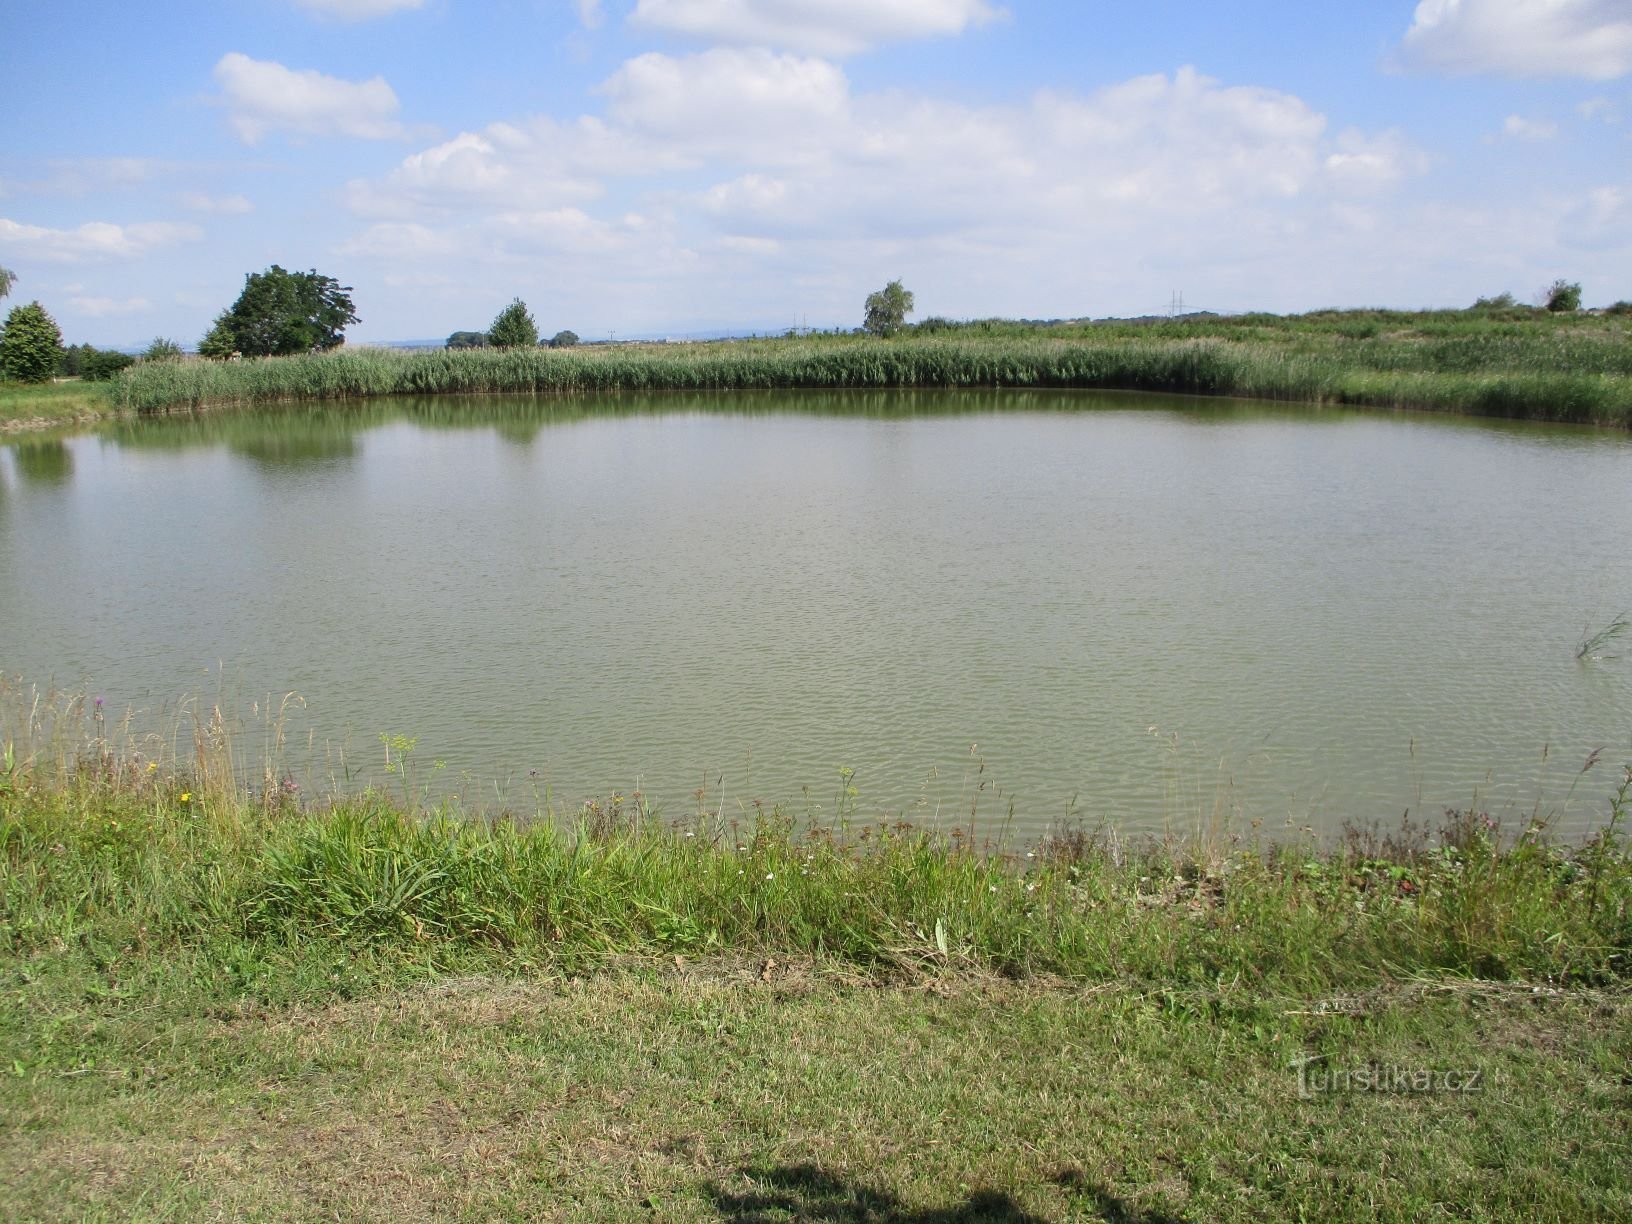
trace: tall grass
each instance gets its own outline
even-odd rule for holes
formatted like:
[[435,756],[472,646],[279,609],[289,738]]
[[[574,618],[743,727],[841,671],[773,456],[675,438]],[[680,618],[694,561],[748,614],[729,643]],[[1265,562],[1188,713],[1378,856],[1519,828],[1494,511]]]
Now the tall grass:
[[1452,813],[1437,835],[1349,836],[1341,844],[1153,841],[1127,846],[1108,830],[1064,829],[1024,850],[853,817],[815,826],[766,808],[740,824],[706,813],[669,821],[632,796],[537,818],[471,814],[452,802],[429,807],[370,791],[311,804],[274,781],[247,789],[216,762],[231,754],[202,726],[196,743],[174,757],[138,757],[111,750],[93,716],[94,733],[71,754],[8,739],[0,766],[0,955],[27,957],[75,947],[94,958],[159,947],[228,967],[323,945],[426,966],[496,962],[590,966],[611,957],[813,957],[888,976],[942,967],[1211,988],[1228,981],[1296,993],[1375,985],[1405,974],[1601,984],[1632,972],[1632,860],[1623,837],[1632,772],[1607,802],[1604,830],[1584,847],[1549,846],[1532,828],[1511,839],[1480,813]]
[[971,325],[889,341],[845,336],[679,345],[406,352],[369,349],[256,361],[147,363],[128,370],[113,384],[114,401],[122,410],[147,413],[219,405],[458,393],[462,394],[813,388],[974,387],[1115,389],[1448,411],[1479,415],[1632,427],[1632,349],[1620,320],[1595,320],[1569,330],[1537,322],[1508,324],[1462,317],[1454,325],[1426,322],[1384,330],[1384,323],[1346,316],[1324,324],[1249,316],[1239,320],[1059,328]]

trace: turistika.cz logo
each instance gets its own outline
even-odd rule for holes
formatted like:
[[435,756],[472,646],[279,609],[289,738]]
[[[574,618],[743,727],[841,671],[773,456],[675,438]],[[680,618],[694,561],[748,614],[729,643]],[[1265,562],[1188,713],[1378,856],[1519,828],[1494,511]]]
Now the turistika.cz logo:
[[1397,1094],[1401,1095],[1451,1093],[1476,1094],[1484,1091],[1484,1073],[1476,1069],[1446,1069],[1408,1066],[1371,1061],[1344,1068],[1329,1066],[1325,1054],[1295,1060],[1289,1065],[1297,1071],[1299,1096],[1305,1099],[1331,1094]]

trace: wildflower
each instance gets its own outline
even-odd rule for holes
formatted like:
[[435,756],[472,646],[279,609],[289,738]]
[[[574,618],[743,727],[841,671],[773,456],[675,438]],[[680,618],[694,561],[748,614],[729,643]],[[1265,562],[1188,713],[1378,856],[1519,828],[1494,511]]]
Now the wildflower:
[[994,893],[998,893],[998,887],[995,883],[989,886],[989,892]]
[[158,767],[157,761],[150,761],[147,766],[147,772],[152,773],[156,771]]
[[774,873],[767,873],[766,877],[765,877],[767,881],[774,880]]
[[192,797],[190,792],[182,792],[179,797],[181,803],[189,803]]

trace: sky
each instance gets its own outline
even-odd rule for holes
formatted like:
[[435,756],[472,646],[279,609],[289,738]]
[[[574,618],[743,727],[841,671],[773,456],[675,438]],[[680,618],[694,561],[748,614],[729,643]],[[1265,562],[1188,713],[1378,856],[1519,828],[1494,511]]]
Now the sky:
[[487,327],[512,297],[526,300],[544,335],[570,328],[586,339],[859,325],[866,294],[897,278],[916,294],[916,316],[1066,318],[1164,312],[1180,294],[1187,309],[1293,312],[1330,307],[1454,308],[1502,291],[1532,301],[1557,277],[1582,283],[1588,306],[1632,296],[1632,0],[1372,0],[1358,5],[1282,0],[447,0],[221,0],[133,5],[59,0],[8,7],[0,37],[0,263],[19,277],[8,305],[39,299],[71,342],[130,348],[162,335],[193,346],[256,270],[316,270],[353,288],[352,344],[434,338]]

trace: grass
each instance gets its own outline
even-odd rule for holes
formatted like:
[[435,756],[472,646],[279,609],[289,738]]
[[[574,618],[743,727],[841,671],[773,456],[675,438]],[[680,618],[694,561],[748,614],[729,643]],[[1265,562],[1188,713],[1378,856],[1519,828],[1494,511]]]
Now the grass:
[[574,349],[422,351],[343,349],[328,354],[228,363],[193,361],[137,364],[113,381],[101,411],[131,413],[186,411],[204,407],[441,394],[552,393],[742,389],[853,389],[910,387],[1103,388],[1425,410],[1627,427],[1632,424],[1632,323],[1624,316],[1562,316],[1530,311],[1450,311],[1421,313],[1350,311],[1284,317],[1261,315],[1163,322],[1037,325],[996,321],[927,325],[892,341],[845,335],[674,345],[582,346]]
[[[1625,1070],[1632,1047],[1632,861],[1624,837],[1632,770],[1613,783],[1599,836],[1570,848],[1460,812],[1438,829],[1351,830],[1339,844],[1122,842],[1107,831],[1066,827],[1033,847],[988,846],[970,830],[944,838],[847,812],[831,827],[799,826],[773,810],[736,825],[704,810],[673,821],[619,795],[549,819],[475,813],[367,792],[307,803],[270,765],[246,790],[209,715],[156,759],[120,749],[93,705],[42,701],[11,722],[0,759],[0,1172],[19,1218],[251,1216],[914,1220],[1423,1218],[1429,1216],[1613,1219],[1632,1204]],[[1339,1073],[1381,1066],[1479,1091],[1299,1092],[1299,1061]]]
[[105,384],[87,384],[76,380],[62,383],[28,384],[0,381],[0,432],[21,429],[49,428],[107,416],[114,408]]

